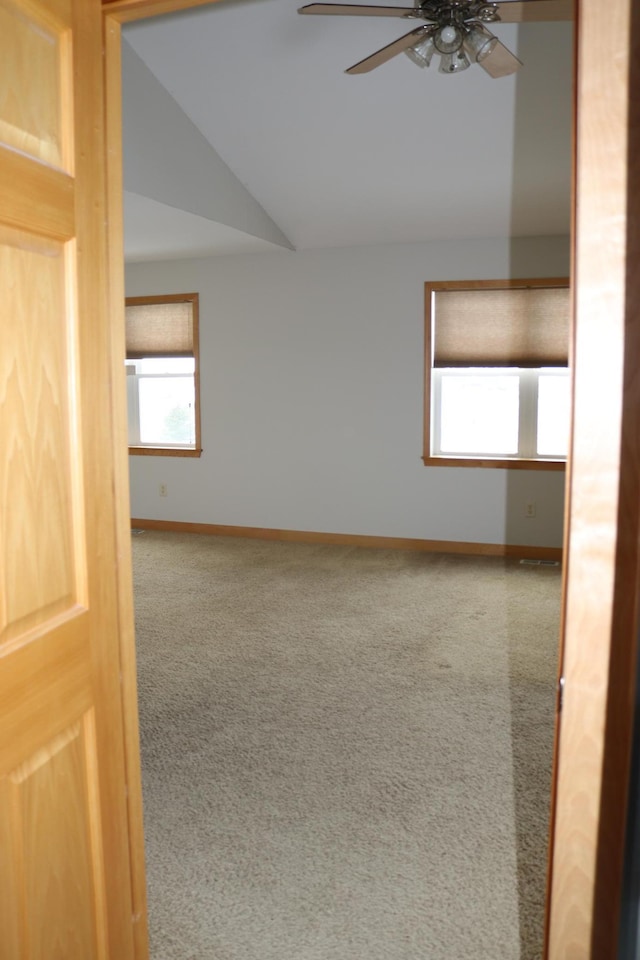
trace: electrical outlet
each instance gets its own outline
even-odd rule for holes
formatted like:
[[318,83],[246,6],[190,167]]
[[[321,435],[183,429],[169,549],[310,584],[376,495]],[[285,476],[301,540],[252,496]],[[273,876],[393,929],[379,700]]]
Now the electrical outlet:
[[161,497],[165,497],[168,495],[168,491],[167,486],[165,483],[160,483],[159,486],[159,496]]
[[527,518],[535,518],[537,509],[535,501],[530,500],[525,502],[524,516]]

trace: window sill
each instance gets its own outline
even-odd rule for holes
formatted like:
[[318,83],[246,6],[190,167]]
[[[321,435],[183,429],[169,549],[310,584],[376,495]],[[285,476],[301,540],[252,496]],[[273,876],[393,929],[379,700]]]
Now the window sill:
[[463,467],[531,470],[562,471],[566,470],[566,460],[540,460],[479,458],[432,456],[425,456],[421,458],[425,466],[432,467]]
[[131,446],[127,449],[130,455],[184,457],[199,458],[202,452],[202,448],[163,447],[145,447]]

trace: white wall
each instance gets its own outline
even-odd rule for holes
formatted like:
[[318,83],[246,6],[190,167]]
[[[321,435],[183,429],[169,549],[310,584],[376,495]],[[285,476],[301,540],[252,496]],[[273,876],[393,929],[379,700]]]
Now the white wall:
[[[393,245],[261,254],[129,265],[126,274],[127,295],[191,292],[200,293],[201,399],[203,453],[201,459],[130,456],[133,517],[381,536],[558,546],[562,543],[564,472],[424,467],[422,463],[423,341],[423,285],[426,280],[568,275],[569,242],[567,237]],[[524,501],[537,501],[537,518],[524,518]],[[159,498],[159,483],[168,485],[168,497]]]

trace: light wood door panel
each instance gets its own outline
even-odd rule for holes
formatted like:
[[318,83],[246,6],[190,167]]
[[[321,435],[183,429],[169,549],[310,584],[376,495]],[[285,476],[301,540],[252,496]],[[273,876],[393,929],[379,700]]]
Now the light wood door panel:
[[123,622],[118,597],[114,449],[111,396],[112,365],[107,292],[106,195],[101,13],[99,0],[0,0],[0,301],[3,305],[0,349],[0,959],[13,960],[133,960],[135,955],[126,767],[120,645]]
[[[12,147],[51,164],[71,171],[73,158],[72,137],[72,67],[70,22],[71,18],[71,0],[56,0],[45,5],[33,0],[0,0],[0,34],[6,38],[7,46],[0,64],[0,141]],[[29,96],[24,98],[23,91],[28,88]]]
[[78,469],[79,415],[73,372],[77,366],[77,334],[73,292],[74,280],[73,245],[48,240],[0,226],[0,288],[5,291],[4,305],[8,315],[21,321],[3,327],[0,377],[4,387],[4,401],[0,415],[0,428],[5,452],[0,464],[0,542],[4,573],[3,608],[0,612],[0,645],[77,604],[85,604],[85,560],[82,541],[83,515],[82,477]]
[[[50,957],[85,957],[89,960],[104,960],[108,957],[99,797],[95,766],[91,760],[95,755],[95,732],[92,710],[19,765],[4,781],[0,790],[0,814],[9,827],[9,845],[0,880],[8,899],[18,908],[10,920],[12,928],[9,941],[16,956],[44,960]],[[16,899],[15,890],[22,890],[22,896]]]

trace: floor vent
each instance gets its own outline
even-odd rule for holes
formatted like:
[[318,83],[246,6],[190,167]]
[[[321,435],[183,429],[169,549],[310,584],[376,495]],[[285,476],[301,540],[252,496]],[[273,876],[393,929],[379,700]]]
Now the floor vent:
[[519,564],[526,565],[547,566],[551,566],[555,567],[559,566],[559,561],[546,559],[530,559],[521,559]]

